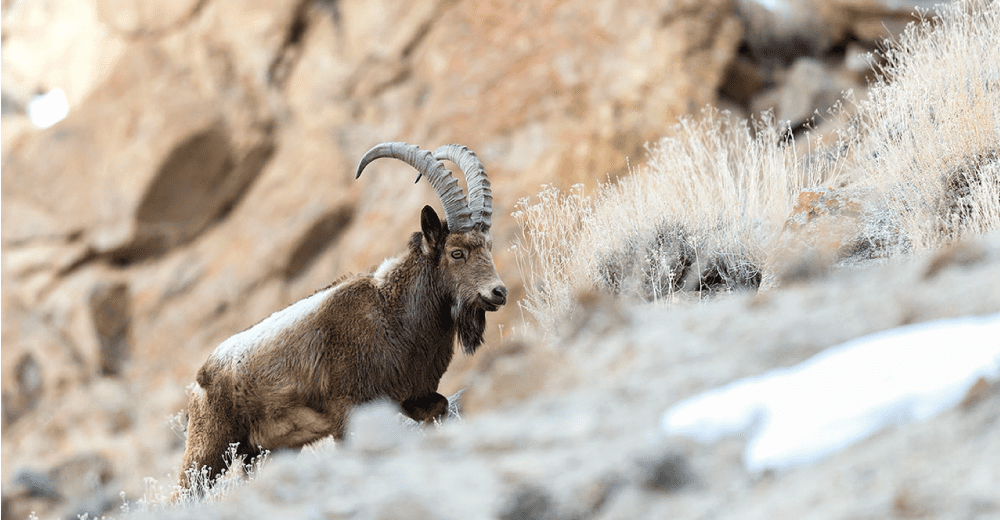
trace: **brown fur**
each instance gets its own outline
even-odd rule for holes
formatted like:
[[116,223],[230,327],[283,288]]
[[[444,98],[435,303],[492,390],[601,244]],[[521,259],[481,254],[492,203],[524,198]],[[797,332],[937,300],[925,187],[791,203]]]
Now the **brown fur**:
[[[428,205],[421,213],[421,233],[413,233],[404,256],[386,273],[357,275],[341,281],[316,311],[233,359],[210,357],[197,374],[198,387],[191,393],[187,446],[182,469],[208,467],[212,477],[224,469],[223,454],[231,443],[239,443],[238,452],[253,457],[261,449],[295,448],[329,435],[342,438],[350,406],[385,397],[399,404],[405,414],[421,422],[441,417],[447,412],[447,400],[435,391],[452,358],[456,333],[467,353],[472,354],[483,341],[486,311],[494,311],[506,302],[506,291],[493,265],[490,236],[477,228],[465,233],[451,233]],[[188,479],[182,470],[180,485],[188,486]]]

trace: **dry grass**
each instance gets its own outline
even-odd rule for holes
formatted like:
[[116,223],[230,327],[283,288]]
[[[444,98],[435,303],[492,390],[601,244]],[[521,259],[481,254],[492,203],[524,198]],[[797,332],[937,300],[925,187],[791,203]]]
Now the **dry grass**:
[[594,195],[587,197],[582,186],[575,186],[568,194],[547,186],[536,201],[521,200],[514,215],[523,233],[514,246],[529,290],[523,305],[549,334],[558,332],[558,323],[574,310],[574,294],[597,288],[654,301],[677,299],[685,289],[708,289],[705,272],[716,272],[723,288],[756,287],[753,281],[774,246],[798,193],[804,188],[835,177],[839,162],[806,161],[799,157],[787,129],[768,116],[752,122],[731,118],[727,113],[707,108],[700,118],[684,118],[671,130],[671,135],[648,147],[649,161],[618,182],[601,184]]
[[1000,4],[986,0],[960,0],[941,7],[940,15],[910,27],[886,53],[885,65],[879,69],[879,81],[871,88],[868,101],[860,104],[859,135],[848,167],[857,173],[862,185],[877,194],[876,205],[888,209],[913,248],[917,251],[936,248],[968,232],[980,234],[1000,227],[1000,35]]
[[[144,478],[145,491],[143,497],[133,502],[124,501],[120,509],[124,516],[133,513],[147,513],[161,510],[182,509],[196,504],[218,502],[241,486],[258,478],[267,462],[269,454],[266,450],[248,462],[243,455],[237,453],[238,444],[231,444],[225,457],[226,469],[218,478],[212,479],[205,468],[201,471],[190,468],[186,470],[190,486],[183,488],[175,484],[162,484],[153,477]],[[176,478],[168,476],[169,482],[176,482]]]
[[910,26],[899,41],[890,45],[868,100],[857,105],[857,114],[836,144],[799,157],[782,124],[767,117],[751,122],[730,119],[726,114],[708,108],[700,118],[683,118],[667,137],[650,147],[648,162],[617,183],[600,184],[589,197],[582,186],[575,186],[567,193],[545,186],[537,201],[520,200],[515,216],[523,233],[514,246],[529,294],[522,304],[546,333],[558,333],[558,326],[574,311],[576,293],[596,289],[657,301],[671,301],[685,294],[705,294],[705,280],[714,276],[722,288],[756,287],[755,281],[767,284],[773,275],[763,269],[800,190],[850,179],[878,213],[866,217],[912,251],[937,247],[967,232],[981,233],[1000,227],[1000,35],[1000,4],[986,0],[960,0],[942,8],[938,17]]

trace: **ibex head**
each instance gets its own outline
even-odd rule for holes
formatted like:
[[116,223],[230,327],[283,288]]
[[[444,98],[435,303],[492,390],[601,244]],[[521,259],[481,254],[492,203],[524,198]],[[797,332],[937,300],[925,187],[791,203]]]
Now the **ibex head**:
[[[432,264],[437,266],[438,275],[433,282],[440,285],[441,294],[452,299],[452,314],[458,335],[465,351],[471,355],[482,344],[485,327],[485,312],[497,310],[506,303],[507,289],[499,277],[492,256],[492,238],[490,233],[492,209],[492,196],[489,182],[483,165],[472,151],[461,145],[445,145],[432,152],[421,150],[418,146],[395,142],[376,145],[364,155],[358,167],[356,179],[370,162],[383,157],[396,158],[414,167],[419,172],[416,180],[426,177],[438,195],[444,208],[446,222],[442,223],[437,214],[430,206],[425,206],[421,213],[421,250]],[[450,160],[460,167],[466,179],[469,191],[468,203],[457,181],[443,164],[442,160]]]

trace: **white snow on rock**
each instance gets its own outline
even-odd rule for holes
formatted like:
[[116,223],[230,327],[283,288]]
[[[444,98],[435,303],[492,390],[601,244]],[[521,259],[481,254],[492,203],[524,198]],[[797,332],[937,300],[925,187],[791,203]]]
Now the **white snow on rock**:
[[67,98],[64,92],[60,89],[56,88],[46,93],[35,96],[29,101],[27,109],[29,118],[36,127],[43,128],[47,128],[57,123],[62,120],[68,115],[69,107]]
[[1000,379],[1000,314],[986,316],[943,320],[902,327],[867,336],[830,348],[795,366],[744,379],[690,398],[676,405],[664,414],[661,427],[669,433],[686,435],[704,442],[712,442],[726,435],[740,434],[750,437],[743,459],[751,472],[783,468],[811,463],[893,424],[926,419],[959,403],[972,385],[981,378]]

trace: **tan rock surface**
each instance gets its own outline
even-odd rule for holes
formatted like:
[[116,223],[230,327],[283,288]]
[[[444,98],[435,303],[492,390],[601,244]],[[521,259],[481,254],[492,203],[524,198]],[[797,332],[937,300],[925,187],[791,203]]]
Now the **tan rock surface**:
[[188,21],[196,12],[204,2],[199,0],[97,0],[96,9],[99,19],[111,29],[123,33],[126,37],[131,38],[160,33],[175,28]]
[[3,42],[3,86],[4,98],[9,96],[23,104],[28,102],[31,97],[54,88],[62,88],[70,105],[76,108],[106,78],[118,56],[127,44],[100,21],[99,10],[94,2],[70,0],[42,1],[4,2],[2,20]]
[[[38,470],[59,486],[58,469],[76,456],[96,460],[102,491],[139,496],[145,475],[160,478],[177,469],[181,447],[164,420],[185,406],[184,389],[215,344],[348,272],[362,271],[401,251],[421,206],[437,202],[428,185],[412,186],[412,171],[381,161],[359,182],[351,174],[362,152],[380,140],[402,140],[430,147],[452,141],[469,145],[483,157],[494,183],[496,262],[516,301],[523,290],[508,246],[517,228],[508,216],[518,197],[536,194],[541,183],[569,184],[626,174],[628,161],[642,161],[643,145],[679,116],[711,102],[743,34],[727,0],[663,2],[565,2],[379,1],[184,2],[105,0],[79,3],[4,3],[4,97],[16,111],[4,114],[3,162],[4,378],[4,483],[24,469]],[[14,121],[36,91],[64,87],[70,100],[70,116],[47,130],[36,130]],[[101,491],[67,483],[60,499],[26,498],[42,515],[93,508],[69,494]],[[476,358],[458,357],[441,388],[448,393],[474,382]],[[509,336],[519,313],[514,302],[492,319],[487,342],[500,350],[500,335]],[[486,408],[509,402],[480,394],[473,407]],[[516,365],[502,354],[496,364],[517,379]],[[532,390],[545,376],[538,372],[511,398]],[[51,36],[69,25],[68,38]]]

